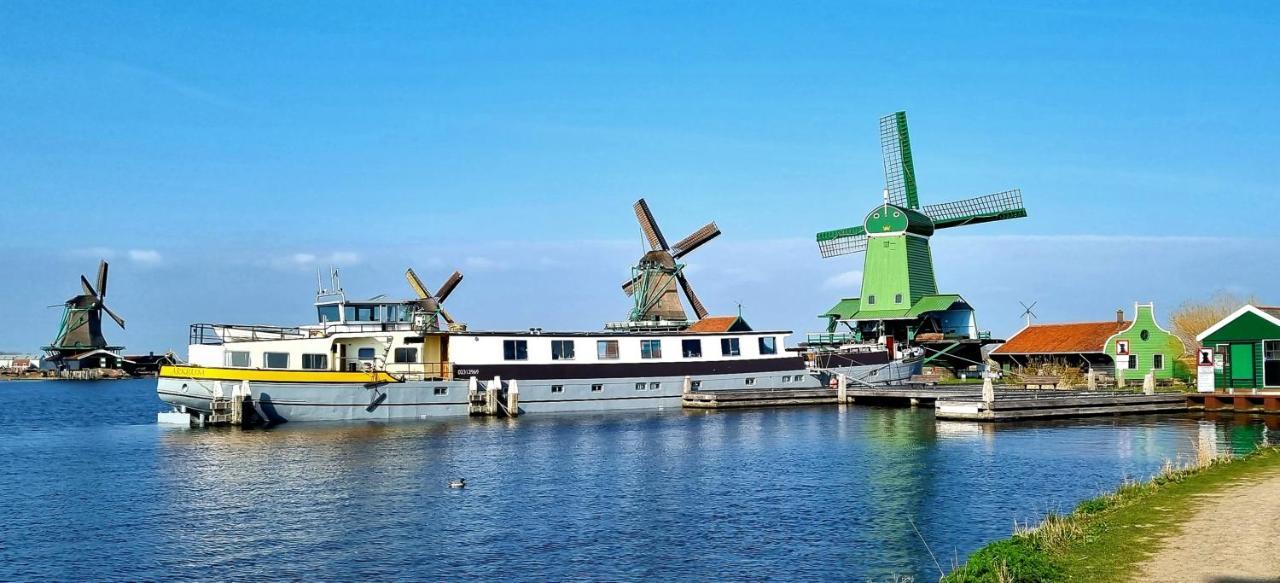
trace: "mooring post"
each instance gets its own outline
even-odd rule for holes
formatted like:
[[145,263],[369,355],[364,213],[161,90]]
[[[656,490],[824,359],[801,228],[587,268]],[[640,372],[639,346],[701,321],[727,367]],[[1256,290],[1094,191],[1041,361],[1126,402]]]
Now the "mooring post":
[[488,388],[487,386],[486,403],[486,414],[491,415],[495,415],[497,411],[498,393],[501,387],[501,377],[496,375]]
[[1090,369],[1087,374],[1087,389],[1090,391],[1096,391],[1098,388],[1097,383],[1097,379],[1096,374],[1094,370]]
[[508,387],[507,402],[507,413],[509,417],[516,417],[519,413],[519,392],[517,380],[513,379],[509,383]]
[[994,385],[991,373],[988,372],[984,377],[982,392],[982,399],[989,409],[995,400]]
[[1144,376],[1143,387],[1143,393],[1146,395],[1155,395],[1155,382],[1154,371],[1150,371]]
[[691,376],[686,375],[683,379],[682,388],[682,393],[687,396],[692,390],[692,381]]
[[838,403],[843,404],[848,402],[848,380],[846,375],[840,372],[837,376]]

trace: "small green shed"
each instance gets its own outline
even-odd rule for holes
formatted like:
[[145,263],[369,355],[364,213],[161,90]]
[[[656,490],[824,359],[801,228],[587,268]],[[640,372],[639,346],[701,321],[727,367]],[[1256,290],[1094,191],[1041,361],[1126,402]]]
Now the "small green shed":
[[1156,320],[1153,303],[1136,303],[1134,317],[1126,328],[1108,338],[1104,350],[1115,362],[1116,373],[1126,381],[1141,381],[1148,372],[1154,373],[1154,377],[1158,380],[1187,377],[1189,373],[1180,359],[1186,352],[1182,342],[1177,336],[1161,327]]
[[1212,350],[1214,366],[1214,384],[1217,389],[1245,388],[1249,389],[1280,388],[1280,308],[1245,305],[1196,337],[1202,346]]

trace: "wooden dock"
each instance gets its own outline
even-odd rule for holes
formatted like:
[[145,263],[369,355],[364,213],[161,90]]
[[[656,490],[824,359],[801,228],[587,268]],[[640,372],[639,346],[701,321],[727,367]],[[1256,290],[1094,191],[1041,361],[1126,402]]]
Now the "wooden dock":
[[[938,419],[989,422],[1108,415],[1184,412],[1196,407],[1187,394],[1171,393],[1148,395],[1140,393],[1057,390],[1034,391],[1005,387],[996,390],[994,402],[983,402],[981,387],[948,385],[915,386],[846,387],[845,404],[904,406],[932,406]],[[682,406],[693,409],[716,409],[840,404],[839,391],[825,389],[734,390],[685,392]],[[1267,406],[1280,407],[1280,395],[1270,395],[1268,401],[1260,395],[1256,397],[1257,405],[1248,410],[1260,411]]]
[[1073,391],[999,392],[993,402],[984,402],[981,397],[969,396],[937,400],[935,404],[937,418],[941,420],[958,420],[992,422],[1102,415],[1141,414],[1184,412],[1188,410],[1188,403],[1186,394],[1160,394],[1108,393]]
[[1193,393],[1186,395],[1190,408],[1194,410],[1207,411],[1227,411],[1247,413],[1280,413],[1280,393],[1274,392],[1263,392],[1259,393],[1239,391],[1235,392]]

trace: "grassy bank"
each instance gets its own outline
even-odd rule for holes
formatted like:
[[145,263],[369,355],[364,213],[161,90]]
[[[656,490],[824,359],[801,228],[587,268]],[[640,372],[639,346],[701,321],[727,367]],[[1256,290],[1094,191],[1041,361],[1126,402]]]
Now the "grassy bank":
[[974,553],[968,561],[942,579],[947,583],[992,582],[1006,583],[1073,581],[1114,582],[1128,580],[1136,567],[1156,550],[1162,539],[1176,532],[1180,524],[1194,514],[1197,495],[1216,491],[1257,474],[1280,470],[1280,448],[1269,447],[1240,458],[1214,458],[1202,454],[1194,463],[1179,467],[1169,463],[1148,482],[1128,482],[1114,492],[1083,502],[1069,515],[1050,515],[1041,524],[1027,528],[1016,528],[1013,537],[992,543]]

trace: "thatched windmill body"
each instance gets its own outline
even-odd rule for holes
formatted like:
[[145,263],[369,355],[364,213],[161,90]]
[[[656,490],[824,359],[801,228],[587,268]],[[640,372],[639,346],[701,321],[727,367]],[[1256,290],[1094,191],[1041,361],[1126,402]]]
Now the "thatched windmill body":
[[678,283],[698,320],[707,316],[707,311],[695,293],[683,271],[685,266],[680,260],[721,233],[715,222],[708,223],[674,245],[669,245],[644,199],[640,199],[633,206],[642,231],[650,248],[632,269],[632,279],[622,285],[623,290],[634,302],[629,321],[634,322],[660,322],[683,323],[688,321],[688,317],[682,305],[676,287]]
[[[98,351],[116,353],[124,347],[109,345],[102,333],[102,316],[104,312],[123,329],[126,321],[105,305],[109,267],[107,261],[100,261],[95,287],[82,275],[80,279],[82,293],[65,301],[59,330],[55,340],[43,349],[52,363],[62,364]],[[108,359],[88,359],[82,365],[87,368],[97,367],[93,363],[107,363]]]

